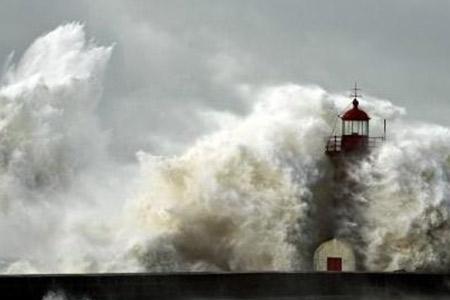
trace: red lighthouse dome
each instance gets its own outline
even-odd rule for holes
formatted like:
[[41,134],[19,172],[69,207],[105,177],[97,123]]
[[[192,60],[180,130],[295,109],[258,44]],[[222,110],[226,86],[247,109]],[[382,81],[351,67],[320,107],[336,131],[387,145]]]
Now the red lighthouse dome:
[[345,114],[341,117],[343,121],[344,120],[349,121],[355,120],[353,121],[367,121],[370,119],[366,112],[362,111],[364,110],[359,109],[359,101],[355,98],[352,103],[353,104],[353,108],[344,113]]

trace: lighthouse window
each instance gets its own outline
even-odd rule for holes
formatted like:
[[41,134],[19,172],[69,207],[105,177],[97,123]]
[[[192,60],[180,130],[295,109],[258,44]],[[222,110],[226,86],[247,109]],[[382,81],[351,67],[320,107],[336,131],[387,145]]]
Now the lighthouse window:
[[359,133],[359,127],[360,123],[359,125],[360,122],[355,121],[353,122],[354,128],[352,125],[352,133],[357,134]]
[[362,121],[361,124],[361,135],[368,135],[368,122],[366,121]]
[[366,121],[343,121],[342,124],[342,134],[345,135],[350,135],[354,134],[363,135],[368,135],[368,122]]

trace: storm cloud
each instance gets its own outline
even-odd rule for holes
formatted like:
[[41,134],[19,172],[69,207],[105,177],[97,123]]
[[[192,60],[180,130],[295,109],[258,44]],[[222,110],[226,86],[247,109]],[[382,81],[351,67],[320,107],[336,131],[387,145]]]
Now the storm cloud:
[[5,61],[11,52],[20,55],[35,37],[65,23],[75,21],[85,24],[89,36],[93,36],[101,44],[114,44],[114,50],[107,74],[104,95],[98,110],[102,125],[113,137],[110,149],[117,157],[124,160],[134,159],[134,152],[141,150],[164,154],[178,153],[193,142],[198,136],[215,130],[214,123],[204,116],[212,111],[231,112],[238,115],[247,113],[254,100],[248,97],[252,89],[268,85],[294,83],[318,85],[332,91],[345,92],[357,81],[363,89],[363,94],[390,99],[408,111],[407,118],[419,121],[431,121],[448,127],[448,87],[450,83],[450,41],[447,33],[450,23],[450,3],[442,1],[338,1],[263,1],[259,0],[237,1],[214,1],[200,0],[182,1],[132,0],[66,1],[46,0],[42,1],[0,0],[0,59]]

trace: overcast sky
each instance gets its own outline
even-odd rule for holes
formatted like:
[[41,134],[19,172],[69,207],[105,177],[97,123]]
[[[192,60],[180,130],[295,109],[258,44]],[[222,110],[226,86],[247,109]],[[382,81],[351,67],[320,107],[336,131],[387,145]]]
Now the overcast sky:
[[11,51],[19,56],[36,37],[62,24],[73,21],[85,22],[88,35],[102,45],[116,44],[107,74],[104,96],[99,111],[103,127],[112,131],[117,141],[114,151],[127,158],[138,149],[160,152],[172,152],[208,130],[195,115],[199,108],[244,113],[249,109],[248,103],[239,97],[235,87],[242,84],[258,86],[288,83],[317,84],[332,92],[346,92],[356,79],[364,92],[381,98],[386,98],[407,109],[408,118],[450,126],[450,34],[450,1],[386,0],[369,1],[329,0],[230,0],[222,1],[200,0],[77,0],[0,0],[0,60],[4,61]]

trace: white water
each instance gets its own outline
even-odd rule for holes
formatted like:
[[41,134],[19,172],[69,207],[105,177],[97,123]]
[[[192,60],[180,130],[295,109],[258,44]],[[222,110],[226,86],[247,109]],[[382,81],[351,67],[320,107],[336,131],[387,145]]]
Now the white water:
[[[60,27],[35,41],[16,66],[10,66],[5,74],[0,92],[0,236],[0,256],[5,259],[0,271],[11,273],[36,272],[71,272],[199,270],[284,270],[305,269],[310,265],[311,245],[316,230],[314,204],[322,194],[316,191],[326,188],[331,167],[323,152],[324,144],[334,125],[335,117],[349,102],[346,97],[329,93],[319,87],[301,86],[292,84],[256,89],[248,95],[255,107],[245,118],[217,112],[203,112],[206,117],[221,123],[219,132],[201,138],[183,154],[173,157],[158,157],[141,151],[137,156],[140,173],[135,175],[132,169],[113,162],[107,151],[108,137],[98,128],[95,110],[101,95],[101,79],[112,50],[86,41],[82,26],[71,24]],[[380,132],[381,118],[389,118],[389,141],[353,170],[354,177],[364,184],[354,196],[355,224],[344,223],[344,232],[362,238],[355,246],[366,258],[365,265],[369,270],[420,269],[449,269],[450,133],[448,128],[424,124],[407,124],[399,118],[403,110],[386,101],[368,97],[360,105],[372,115],[372,132]]]
[[50,291],[41,299],[44,300],[66,300],[70,299],[83,300],[90,300],[90,298],[88,297],[67,297],[66,293],[63,291]]
[[120,201],[113,196],[120,193],[114,188],[120,180],[115,174],[115,169],[106,154],[107,137],[98,127],[95,110],[102,93],[102,77],[112,51],[111,47],[100,47],[86,40],[82,26],[75,24],[69,24],[37,39],[29,48],[16,65],[9,65],[3,77],[0,93],[0,234],[0,256],[4,262],[2,268],[3,272],[80,272],[102,270],[107,263],[113,261],[110,253],[114,250],[107,247],[113,237],[110,219],[114,218],[115,210],[120,210]]

